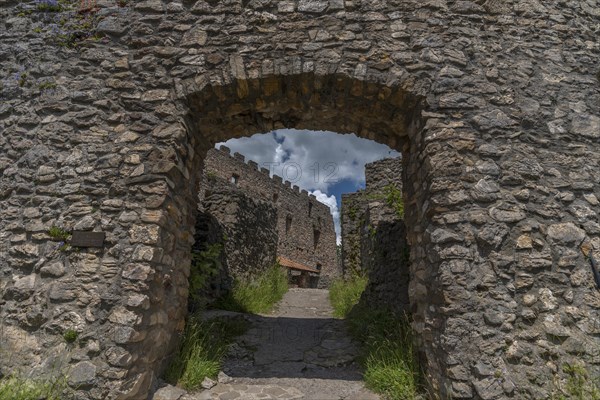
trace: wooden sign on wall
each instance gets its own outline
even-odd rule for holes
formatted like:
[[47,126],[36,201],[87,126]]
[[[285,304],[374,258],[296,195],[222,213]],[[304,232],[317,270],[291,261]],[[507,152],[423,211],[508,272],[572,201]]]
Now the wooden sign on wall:
[[74,247],[89,247],[102,248],[104,245],[105,236],[105,232],[78,231],[73,231],[71,240],[70,245]]

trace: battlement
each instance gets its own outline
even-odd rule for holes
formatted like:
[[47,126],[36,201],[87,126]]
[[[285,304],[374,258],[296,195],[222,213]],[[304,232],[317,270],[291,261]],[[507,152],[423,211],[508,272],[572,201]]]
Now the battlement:
[[[246,160],[245,156],[237,152],[232,154],[230,148],[222,144],[220,147],[209,150],[207,154],[207,159],[210,159],[212,153],[218,152],[222,156],[227,156],[227,158],[246,167],[249,170],[243,172],[248,173],[257,172],[263,175],[267,175],[272,183],[283,190],[289,190],[297,195],[304,196],[310,200],[316,200],[316,196],[312,194],[289,181],[285,180],[280,176],[275,174],[271,176],[269,169],[262,167],[254,160]],[[243,179],[247,178],[243,174],[239,174],[239,179]],[[317,202],[319,204],[323,203]]]

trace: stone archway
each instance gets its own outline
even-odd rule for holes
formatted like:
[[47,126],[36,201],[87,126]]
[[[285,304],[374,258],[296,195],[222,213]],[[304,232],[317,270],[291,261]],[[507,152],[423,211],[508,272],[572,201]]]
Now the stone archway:
[[[15,86],[2,85],[0,184],[1,345],[14,356],[0,358],[3,373],[19,366],[45,373],[61,362],[69,368],[72,383],[91,399],[144,397],[183,325],[197,178],[202,154],[214,141],[280,126],[354,131],[403,151],[412,264],[411,301],[432,393],[442,398],[548,397],[556,380],[565,379],[560,362],[580,363],[597,376],[599,302],[587,261],[577,247],[583,241],[599,248],[598,182],[598,47],[593,30],[599,15],[590,5],[550,1],[488,2],[350,1],[199,1],[195,4],[149,0],[126,7],[104,5],[97,31],[108,36],[107,42],[84,42],[77,51],[58,45],[51,29],[41,26],[36,12],[8,2],[1,7],[3,36],[15,48],[2,51],[4,76],[18,76]],[[61,253],[45,232],[52,226],[107,232],[104,248]],[[80,333],[75,345],[66,344],[63,335],[67,327]],[[543,34],[548,40],[528,40]]]

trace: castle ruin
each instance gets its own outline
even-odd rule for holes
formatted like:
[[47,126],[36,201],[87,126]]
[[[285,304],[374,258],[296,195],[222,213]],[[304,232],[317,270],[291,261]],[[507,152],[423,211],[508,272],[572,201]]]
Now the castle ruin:
[[[268,254],[275,253],[281,265],[288,268],[296,283],[304,286],[327,287],[333,278],[340,275],[336,258],[336,240],[333,222],[329,207],[318,201],[315,196],[276,175],[271,176],[268,169],[259,167],[254,161],[245,162],[245,157],[237,153],[232,155],[226,145],[208,151],[204,163],[204,171],[199,194],[200,200],[200,210],[215,216],[222,225],[231,226],[230,232],[236,232],[241,228],[247,230],[242,234],[230,235],[225,242],[230,245],[226,252],[231,275],[241,277],[265,269],[274,264],[275,258],[269,259]],[[237,191],[250,198],[249,202],[257,200],[270,206],[275,217],[267,217],[265,212],[252,218],[232,218],[232,197],[225,194]],[[225,188],[219,192],[222,199],[218,206],[213,200],[216,187]],[[272,239],[260,238],[264,231],[274,230],[276,234]],[[255,260],[257,256],[265,257],[264,261]],[[300,276],[310,278],[303,282]],[[265,251],[265,246],[275,250]]]
[[402,173],[401,158],[386,158],[365,165],[366,189],[342,195],[341,216],[342,240],[342,269],[345,276],[350,277],[357,274],[368,277],[368,284],[362,296],[362,302],[372,307],[390,310],[400,316],[410,313],[409,291],[410,272],[409,259],[410,251],[406,236],[406,228],[404,222],[404,206],[402,196]]
[[[198,193],[203,160],[215,143],[284,127],[351,133],[386,144],[401,152],[406,235],[410,247],[409,296],[412,324],[431,396],[443,399],[546,399],[569,378],[562,364],[578,365],[594,377],[600,376],[600,293],[592,277],[589,256],[600,253],[600,46],[598,1],[526,0],[487,1],[417,0],[248,0],[97,2],[88,30],[54,27],[54,16],[70,21],[77,11],[59,10],[48,18],[33,2],[2,0],[0,4],[0,317],[0,371],[48,374],[62,367],[69,370],[69,382],[84,399],[144,399],[172,355],[187,316],[188,280],[198,209]],[[63,232],[82,232],[101,239],[92,246],[68,250],[59,242]],[[76,330],[80,339],[71,346],[62,338],[66,330]],[[52,226],[62,229],[53,238],[47,233]]]

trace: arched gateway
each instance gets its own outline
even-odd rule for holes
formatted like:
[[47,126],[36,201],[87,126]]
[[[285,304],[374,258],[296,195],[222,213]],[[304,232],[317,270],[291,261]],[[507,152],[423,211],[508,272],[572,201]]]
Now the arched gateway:
[[[281,127],[349,132],[384,143],[402,152],[408,238],[411,245],[411,310],[431,394],[440,398],[546,398],[564,375],[562,363],[581,363],[591,374],[600,375],[600,296],[580,244],[600,250],[600,145],[599,47],[596,32],[600,19],[596,2],[479,1],[241,0],[182,2],[151,0],[140,2],[99,2],[96,31],[108,39],[80,41],[68,36],[76,50],[64,46],[39,7],[0,1],[1,71],[4,77],[0,110],[0,215],[1,371],[5,374],[17,367],[48,374],[68,365],[71,383],[80,388],[81,399],[143,399],[174,346],[186,315],[187,283],[202,155],[216,142]],[[106,232],[103,248],[59,249],[46,233],[53,225],[68,230]],[[66,343],[63,335],[68,328],[79,332],[76,345]]]

